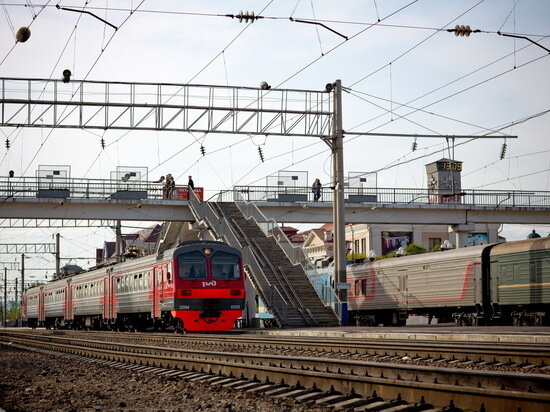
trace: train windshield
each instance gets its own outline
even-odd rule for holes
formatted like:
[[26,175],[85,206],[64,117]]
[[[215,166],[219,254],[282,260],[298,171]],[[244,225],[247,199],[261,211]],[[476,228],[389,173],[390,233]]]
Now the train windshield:
[[239,262],[238,256],[228,253],[220,251],[217,251],[212,258],[212,271],[213,279],[218,280],[233,280],[240,279]]
[[204,256],[199,252],[191,252],[179,257],[179,275],[182,280],[202,280],[207,278],[206,260]]

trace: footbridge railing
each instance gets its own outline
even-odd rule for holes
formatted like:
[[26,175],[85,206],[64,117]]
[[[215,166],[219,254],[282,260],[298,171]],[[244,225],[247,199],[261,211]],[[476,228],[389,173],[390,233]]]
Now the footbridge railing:
[[[464,189],[459,191],[406,188],[371,188],[351,187],[345,186],[344,191],[345,202],[349,204],[374,203],[388,204],[435,205],[447,204],[489,207],[516,207],[539,208],[550,208],[550,191],[528,190],[494,190]],[[249,202],[314,202],[313,194],[310,187],[272,186],[235,186],[232,192],[224,192],[222,201],[243,200]],[[333,192],[330,187],[322,187],[320,202],[333,202]]]

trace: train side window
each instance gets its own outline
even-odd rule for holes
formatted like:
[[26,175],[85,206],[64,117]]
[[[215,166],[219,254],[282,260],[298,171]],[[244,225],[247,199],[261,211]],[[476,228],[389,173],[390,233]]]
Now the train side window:
[[240,279],[239,262],[239,257],[233,254],[221,251],[218,251],[213,255],[212,260],[212,271],[213,279],[218,280],[235,280]]
[[359,296],[361,293],[361,280],[355,280],[355,285],[354,292],[355,296]]
[[361,282],[361,292],[363,295],[367,295],[367,279],[362,279]]
[[199,252],[191,252],[186,254],[179,257],[179,274],[181,279],[186,280],[201,280],[206,279],[207,275],[206,266],[206,260],[204,256]]

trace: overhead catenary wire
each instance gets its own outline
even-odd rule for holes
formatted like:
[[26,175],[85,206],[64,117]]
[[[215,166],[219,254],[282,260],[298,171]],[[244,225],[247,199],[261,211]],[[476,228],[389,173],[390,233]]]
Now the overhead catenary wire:
[[[110,38],[106,44],[104,48],[102,48],[99,54],[85,75],[82,80],[86,80],[92,71],[95,67],[109,45],[115,36],[119,32],[118,30],[113,32]],[[52,134],[55,129],[51,129],[47,136],[45,140],[40,146],[33,157],[29,162],[27,167],[24,169],[23,173],[25,173],[32,164],[40,152],[46,142]],[[121,28],[130,18],[134,14],[130,13],[122,22],[118,27]],[[80,89],[80,87],[75,90],[71,96],[71,101]],[[141,6],[146,0],[142,0],[136,7],[137,8],[141,7]],[[66,107],[60,115],[61,118],[67,109]]]

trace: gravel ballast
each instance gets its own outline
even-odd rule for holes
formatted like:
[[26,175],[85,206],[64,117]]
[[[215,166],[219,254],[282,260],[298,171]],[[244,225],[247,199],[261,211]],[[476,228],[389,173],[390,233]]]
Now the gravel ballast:
[[279,399],[261,395],[256,395],[197,382],[188,382],[175,378],[164,377],[153,374],[128,371],[75,360],[64,357],[22,350],[9,345],[0,345],[0,407],[6,411],[141,411],[197,411],[242,412],[246,411],[269,412],[327,412],[328,408],[297,403],[291,399]]

